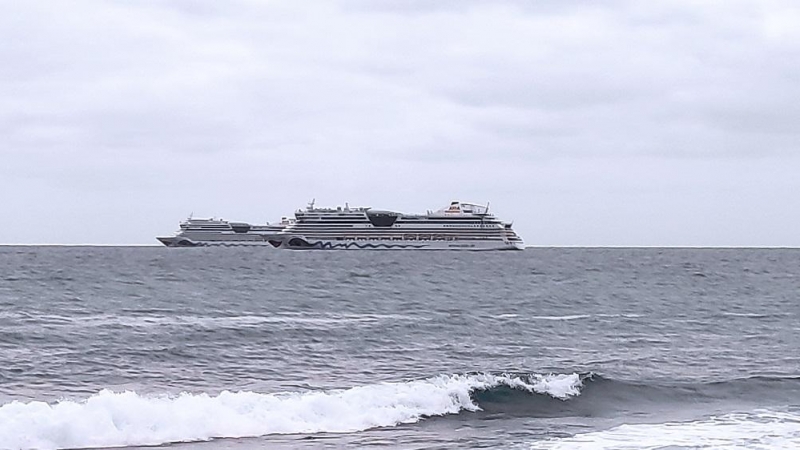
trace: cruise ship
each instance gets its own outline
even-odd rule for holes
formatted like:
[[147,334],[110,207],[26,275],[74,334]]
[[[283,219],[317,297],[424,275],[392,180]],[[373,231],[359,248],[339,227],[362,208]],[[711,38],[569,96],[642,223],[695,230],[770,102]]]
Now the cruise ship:
[[294,221],[286,226],[281,232],[268,239],[275,248],[300,249],[404,249],[437,250],[524,250],[523,240],[512,230],[512,224],[503,222],[490,213],[488,204],[484,205],[454,201],[444,208],[424,214],[406,214],[363,207],[316,208],[312,200],[306,209],[296,211]]
[[194,218],[190,217],[180,223],[180,228],[174,236],[164,237],[157,237],[158,241],[169,247],[197,247],[220,246],[268,246],[270,238],[282,231],[294,221],[285,217],[279,224],[253,225],[242,222],[231,222],[216,218]]

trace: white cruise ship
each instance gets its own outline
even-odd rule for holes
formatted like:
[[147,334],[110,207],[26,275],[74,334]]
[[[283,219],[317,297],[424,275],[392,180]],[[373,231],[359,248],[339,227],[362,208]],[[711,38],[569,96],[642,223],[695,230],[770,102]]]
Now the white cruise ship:
[[286,228],[294,220],[285,218],[278,224],[254,225],[241,222],[230,222],[222,219],[212,218],[190,218],[180,223],[180,228],[174,236],[164,237],[157,237],[158,241],[169,247],[196,247],[219,246],[262,246],[269,245],[268,240]]
[[510,223],[504,223],[490,213],[488,206],[454,201],[447,207],[421,215],[405,214],[362,207],[316,208],[313,201],[306,209],[297,211],[295,215],[296,220],[275,236],[268,240],[275,248],[301,249],[420,249],[443,250],[523,250],[524,246],[522,239],[514,232]]

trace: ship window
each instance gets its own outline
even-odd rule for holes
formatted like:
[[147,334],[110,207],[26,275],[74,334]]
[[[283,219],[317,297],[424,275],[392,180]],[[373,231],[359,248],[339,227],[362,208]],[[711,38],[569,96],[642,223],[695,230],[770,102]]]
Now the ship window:
[[234,232],[239,233],[245,233],[249,232],[251,228],[249,224],[232,224],[231,226]]
[[367,215],[370,222],[373,226],[378,227],[389,227],[394,224],[398,217],[396,214],[390,213],[368,213]]

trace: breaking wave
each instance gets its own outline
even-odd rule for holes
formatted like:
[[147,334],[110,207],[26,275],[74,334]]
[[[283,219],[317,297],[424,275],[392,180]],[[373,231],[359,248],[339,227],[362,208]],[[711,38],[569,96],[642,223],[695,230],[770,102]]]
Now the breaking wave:
[[[654,414],[649,417],[662,417],[664,410],[679,410],[687,404],[696,412],[701,404],[709,404],[709,411],[719,410],[724,402],[734,400],[738,408],[746,407],[749,400],[755,406],[774,400],[773,404],[796,404],[800,399],[800,377],[756,377],[705,383],[641,383],[616,380],[589,373],[579,374],[471,373],[438,376],[417,380],[366,385],[347,389],[267,393],[250,392],[192,393],[154,396],[104,390],[84,399],[65,399],[54,403],[16,401],[0,405],[0,448],[53,449],[135,446],[284,434],[342,433],[413,423],[433,416],[451,416],[461,420],[499,414],[510,417],[627,417]],[[615,442],[616,436],[667,432],[687,425],[676,422],[664,425],[628,425],[610,430],[587,433],[593,440],[586,442]],[[715,433],[720,426],[737,420],[746,422],[757,432],[758,423],[773,424],[772,415],[751,415],[746,417],[731,415],[694,423],[690,432]],[[571,438],[536,443],[534,448],[607,448],[603,447],[579,447],[581,435]],[[779,420],[797,429],[800,419],[781,416]],[[682,445],[677,433],[673,445]],[[794,437],[800,439],[800,430]]]
[[479,411],[481,407],[474,397],[475,393],[503,387],[524,393],[544,396],[562,401],[579,395],[584,377],[577,374],[544,375],[469,374],[465,375],[445,375],[414,381],[368,385],[341,390],[273,393],[239,392],[223,392],[217,395],[183,393],[176,396],[145,396],[132,392],[115,392],[104,390],[84,400],[63,400],[56,403],[14,401],[0,406],[0,448],[26,448],[49,449],[112,447],[198,441],[220,438],[235,438],[282,434],[330,432],[349,432],[416,422],[426,417],[456,414],[462,411]]

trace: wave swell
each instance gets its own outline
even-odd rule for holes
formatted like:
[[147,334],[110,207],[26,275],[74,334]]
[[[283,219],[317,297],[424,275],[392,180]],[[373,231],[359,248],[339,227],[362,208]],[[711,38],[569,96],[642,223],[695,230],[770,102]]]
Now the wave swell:
[[797,404],[800,400],[800,377],[753,377],[711,382],[640,382],[616,380],[591,373],[578,375],[580,395],[570,396],[570,401],[559,401],[557,396],[531,395],[506,384],[483,390],[476,390],[472,394],[481,411],[520,417],[604,417],[656,415],[663,416],[665,411],[680,411],[686,409],[693,411],[712,411],[722,408],[756,408],[762,405],[776,405]]
[[[412,381],[375,384],[337,390],[268,393],[224,391],[218,394],[198,393],[153,396],[104,390],[85,399],[67,399],[54,403],[16,401],[0,405],[0,448],[51,449],[135,446],[284,434],[301,434],[349,432],[414,423],[428,417],[449,415],[457,420],[479,420],[484,415],[518,417],[649,417],[663,419],[666,411],[680,411],[688,405],[692,412],[726,410],[729,402],[738,410],[752,406],[797,404],[800,400],[800,377],[756,377],[705,383],[642,383],[614,380],[590,373],[578,374],[471,373],[439,376]],[[465,411],[475,414],[453,416]],[[560,441],[569,448],[571,440]]]
[[112,447],[198,441],[219,438],[235,438],[282,434],[333,432],[350,432],[416,422],[426,417],[481,410],[476,394],[501,388],[562,401],[579,395],[585,377],[578,374],[542,375],[469,374],[465,375],[444,375],[415,381],[369,385],[342,390],[279,393],[233,392],[225,391],[217,395],[183,393],[176,396],[145,396],[132,392],[115,392],[104,390],[84,400],[63,400],[56,403],[14,401],[0,406],[0,448],[27,448],[48,449]]

